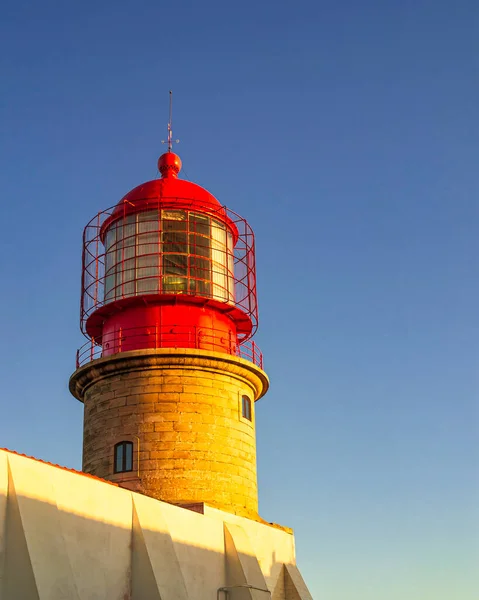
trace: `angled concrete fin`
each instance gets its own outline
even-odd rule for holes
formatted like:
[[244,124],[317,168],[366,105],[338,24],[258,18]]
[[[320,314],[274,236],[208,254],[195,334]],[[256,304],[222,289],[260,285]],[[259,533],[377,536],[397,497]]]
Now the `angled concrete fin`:
[[228,600],[268,600],[269,594],[265,591],[258,591],[261,590],[268,590],[267,585],[258,561],[246,532],[240,526],[227,523],[224,524],[225,537],[225,552],[227,567],[226,571],[227,575],[227,586],[245,586],[250,585],[260,589],[254,590],[238,587],[234,587],[228,591]]
[[[24,539],[27,547],[33,571],[38,597],[42,600],[63,600],[67,598],[74,600],[80,600],[63,537],[57,505],[51,501],[54,496],[49,478],[44,478],[44,473],[37,470],[28,470],[22,467],[16,468],[17,457],[9,457],[9,499],[13,491],[14,502],[12,501],[14,520],[19,516]],[[21,490],[29,490],[29,496]],[[35,497],[30,496],[35,489]],[[15,528],[20,523],[15,520]],[[10,576],[10,565],[7,569]],[[24,597],[18,594],[17,598]],[[56,576],[52,577],[53,572]]]
[[132,550],[131,593],[131,600],[142,600],[146,598],[150,600],[161,600],[161,598],[146,546],[142,530],[139,521],[134,501],[133,504]]
[[40,465],[41,471],[45,472],[52,485],[50,501],[58,506],[58,514],[63,540],[58,540],[58,544],[62,543],[71,566],[78,595],[82,600],[129,598],[131,590],[132,497],[130,492],[83,476]]
[[298,569],[295,565],[287,564],[285,567],[285,600],[312,600],[312,597]]
[[283,564],[272,594],[271,600],[286,600],[285,595],[285,567]]
[[0,584],[0,597],[4,600],[16,600],[23,598],[30,600],[40,600],[33,571],[32,564],[25,536],[13,480],[9,466],[7,466],[8,476],[8,493],[6,507],[6,520],[5,543],[7,550],[5,554],[4,571],[5,575]]
[[[136,524],[141,530],[144,547],[156,584],[159,595],[151,598],[161,598],[161,600],[188,600],[188,595],[181,569],[166,521],[157,502],[139,495],[134,495],[134,503]],[[143,598],[150,598],[146,594]]]

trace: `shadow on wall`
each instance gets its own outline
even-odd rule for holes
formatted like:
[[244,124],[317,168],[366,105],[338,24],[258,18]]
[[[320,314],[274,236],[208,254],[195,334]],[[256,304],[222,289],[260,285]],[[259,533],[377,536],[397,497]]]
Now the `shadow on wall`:
[[0,600],[179,600],[217,598],[218,589],[227,586],[248,585],[269,590],[269,593],[236,587],[218,596],[232,600],[267,600],[311,600],[310,596],[293,560],[287,558],[287,549],[281,549],[281,537],[289,534],[256,524],[251,527],[266,528],[249,534],[237,523],[229,523],[155,500],[78,474],[62,473],[59,484],[57,473],[44,472],[61,470],[24,458],[26,465],[4,454],[4,470],[0,454]]

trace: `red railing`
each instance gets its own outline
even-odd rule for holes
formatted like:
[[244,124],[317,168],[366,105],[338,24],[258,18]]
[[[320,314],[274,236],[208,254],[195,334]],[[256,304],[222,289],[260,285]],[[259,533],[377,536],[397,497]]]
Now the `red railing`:
[[239,344],[226,332],[204,327],[163,327],[156,325],[123,329],[103,335],[102,345],[96,344],[94,339],[90,340],[77,350],[76,361],[76,367],[78,368],[93,360],[127,351],[139,349],[184,348],[211,350],[237,356],[253,362],[257,366],[263,369],[263,357],[261,351],[255,342],[251,340]]

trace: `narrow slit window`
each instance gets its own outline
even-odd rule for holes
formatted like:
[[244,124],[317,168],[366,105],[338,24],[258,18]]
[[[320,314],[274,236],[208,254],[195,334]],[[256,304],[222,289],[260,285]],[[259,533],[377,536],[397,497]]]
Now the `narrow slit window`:
[[124,441],[115,445],[114,452],[114,473],[128,472],[133,470],[133,442]]
[[242,416],[247,419],[251,421],[252,420],[251,401],[249,397],[243,394],[242,399]]

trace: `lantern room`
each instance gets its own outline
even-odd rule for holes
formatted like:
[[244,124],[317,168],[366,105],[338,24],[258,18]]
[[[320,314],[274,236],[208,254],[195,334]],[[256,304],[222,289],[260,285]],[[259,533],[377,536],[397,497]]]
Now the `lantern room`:
[[249,342],[257,327],[256,279],[253,231],[243,218],[220,204],[216,198],[203,188],[178,177],[182,160],[170,151],[161,156],[158,162],[161,177],[143,184],[132,190],[115,206],[99,213],[84,229],[81,314],[82,331],[90,340],[90,345],[80,351],[79,364],[93,357],[146,348],[194,348],[239,354],[245,351],[255,363],[259,359],[254,343]]
[[234,292],[233,261],[234,251],[232,230],[226,223],[211,215],[192,210],[164,208],[131,213],[109,224],[104,233],[105,267],[104,300],[107,302],[143,294],[189,294],[234,303]]

